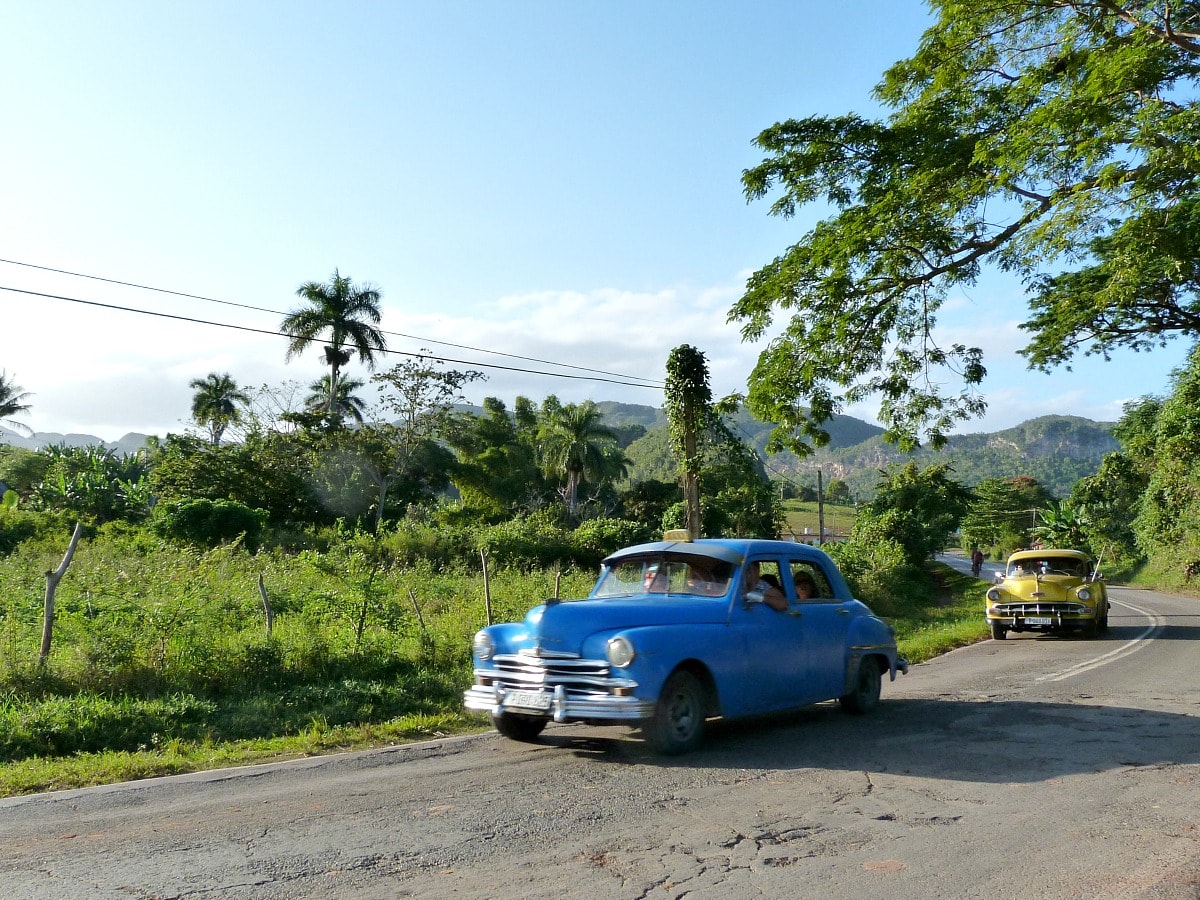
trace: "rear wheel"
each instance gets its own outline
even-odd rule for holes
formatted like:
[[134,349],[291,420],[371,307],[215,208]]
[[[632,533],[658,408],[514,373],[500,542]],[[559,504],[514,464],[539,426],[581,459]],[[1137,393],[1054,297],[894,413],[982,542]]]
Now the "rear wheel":
[[546,718],[520,716],[514,714],[502,713],[491,716],[493,725],[500,734],[510,739],[523,742],[534,742],[544,729],[547,723]]
[[689,672],[680,670],[672,674],[665,683],[657,703],[654,717],[644,728],[646,738],[656,752],[666,755],[677,755],[694,749],[701,743],[707,713],[704,690],[698,679]]
[[880,698],[882,673],[877,657],[865,657],[860,662],[852,691],[838,699],[844,711],[856,714],[862,714],[870,711],[877,706]]
[[990,622],[990,627],[991,635],[994,640],[1003,640],[1006,638],[1008,629],[1005,626],[998,622]]

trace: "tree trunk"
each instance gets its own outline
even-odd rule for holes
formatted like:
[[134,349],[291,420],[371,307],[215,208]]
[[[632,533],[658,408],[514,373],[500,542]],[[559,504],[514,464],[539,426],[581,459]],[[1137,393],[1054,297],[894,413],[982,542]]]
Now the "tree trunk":
[[698,435],[694,429],[689,428],[684,436],[685,461],[682,483],[686,512],[686,526],[692,539],[697,539],[701,536],[700,481],[698,470],[699,462],[696,458],[698,450]]
[[82,523],[77,522],[64,557],[57,569],[46,573],[47,584],[45,597],[43,627],[39,661],[39,665],[44,665],[51,651],[54,618],[55,614],[55,592],[59,582],[67,570],[82,534]]

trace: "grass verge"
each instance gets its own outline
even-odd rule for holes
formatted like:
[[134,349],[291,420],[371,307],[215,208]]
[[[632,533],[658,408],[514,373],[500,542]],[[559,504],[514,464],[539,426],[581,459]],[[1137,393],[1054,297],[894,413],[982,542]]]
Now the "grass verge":
[[[381,747],[479,731],[487,727],[481,718],[464,714],[453,678],[435,676],[370,682],[343,679],[337,684],[298,686],[286,691],[258,693],[252,698],[195,699],[189,695],[151,702],[150,710],[124,711],[102,696],[78,696],[66,706],[63,697],[50,698],[46,705],[0,703],[8,761],[0,766],[0,796],[13,796]],[[940,564],[929,564],[933,589],[929,596],[894,599],[888,620],[895,630],[900,653],[916,664],[988,637],[982,611],[986,584]],[[142,722],[141,731],[116,732],[116,725],[135,719]]]

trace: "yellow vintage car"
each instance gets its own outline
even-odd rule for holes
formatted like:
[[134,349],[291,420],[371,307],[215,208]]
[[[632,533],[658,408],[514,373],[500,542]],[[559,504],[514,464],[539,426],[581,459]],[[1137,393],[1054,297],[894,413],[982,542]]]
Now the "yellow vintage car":
[[1009,631],[1061,632],[1078,631],[1091,638],[1107,629],[1109,606],[1105,584],[1091,557],[1082,551],[1060,549],[1020,550],[1009,557],[1005,573],[996,575],[996,583],[986,593],[986,617],[994,640],[1003,640]]

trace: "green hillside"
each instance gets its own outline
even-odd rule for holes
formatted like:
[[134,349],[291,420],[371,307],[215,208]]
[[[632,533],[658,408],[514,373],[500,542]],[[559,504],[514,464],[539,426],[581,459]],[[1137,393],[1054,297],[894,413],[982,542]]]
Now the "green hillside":
[[[829,423],[830,445],[803,459],[789,452],[767,456],[764,448],[772,426],[757,421],[744,412],[731,420],[731,427],[761,455],[770,476],[815,488],[819,468],[826,484],[832,479],[845,480],[856,500],[870,499],[882,469],[912,460],[923,466],[935,463],[950,463],[956,479],[971,487],[988,478],[1033,477],[1057,497],[1066,497],[1077,480],[1096,471],[1105,455],[1120,448],[1112,433],[1112,424],[1071,416],[1042,416],[998,432],[951,436],[946,447],[939,452],[925,447],[906,455],[882,440],[883,429],[852,417],[840,416]],[[632,462],[630,479],[674,480],[676,472],[668,444],[665,418],[654,408],[622,404],[599,404],[603,408],[614,407],[612,424],[638,423],[648,430],[625,449]]]

